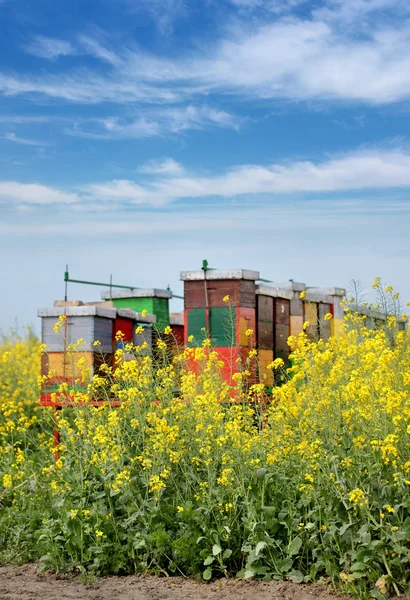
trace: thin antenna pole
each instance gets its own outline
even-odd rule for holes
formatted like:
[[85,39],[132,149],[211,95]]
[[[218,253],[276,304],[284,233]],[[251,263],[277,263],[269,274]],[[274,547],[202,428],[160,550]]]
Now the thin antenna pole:
[[65,302],[67,302],[68,296],[67,297],[68,287],[68,269],[68,265],[66,265],[65,278],[65,298],[64,296]]
[[110,274],[110,301],[112,301],[112,274]]

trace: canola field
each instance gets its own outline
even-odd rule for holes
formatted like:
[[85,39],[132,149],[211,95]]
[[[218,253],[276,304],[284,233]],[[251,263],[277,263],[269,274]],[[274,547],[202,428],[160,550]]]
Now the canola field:
[[[393,315],[383,329],[364,328],[362,318],[352,312],[346,316],[345,333],[340,339],[310,341],[305,333],[289,340],[293,363],[287,374],[279,358],[271,366],[285,375],[287,382],[268,391],[261,385],[248,383],[257,348],[231,386],[222,380],[220,362],[207,339],[170,360],[165,343],[159,341],[161,357],[155,364],[148,355],[127,362],[118,350],[116,367],[105,367],[85,391],[76,391],[76,405],[56,412],[61,443],[54,445],[55,409],[39,406],[41,344],[34,336],[5,338],[0,347],[0,564],[38,561],[40,569],[98,575],[140,573],[199,576],[206,580],[223,576],[270,580],[286,578],[294,582],[322,581],[341,586],[344,592],[381,599],[410,592],[410,337],[408,331],[399,331]],[[86,403],[96,392],[107,396],[107,406],[93,407]],[[87,379],[86,367],[80,361],[78,379]],[[118,408],[108,404],[113,395],[122,402]]]

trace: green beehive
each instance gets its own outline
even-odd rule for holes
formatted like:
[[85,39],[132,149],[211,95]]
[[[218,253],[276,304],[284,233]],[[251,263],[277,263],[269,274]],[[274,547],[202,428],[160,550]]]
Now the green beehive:
[[171,290],[151,289],[142,289],[137,288],[128,290],[106,291],[102,293],[103,300],[112,300],[115,308],[128,308],[137,312],[141,312],[145,310],[150,314],[154,314],[157,319],[156,325],[161,332],[170,323],[169,308],[169,301],[172,296]]

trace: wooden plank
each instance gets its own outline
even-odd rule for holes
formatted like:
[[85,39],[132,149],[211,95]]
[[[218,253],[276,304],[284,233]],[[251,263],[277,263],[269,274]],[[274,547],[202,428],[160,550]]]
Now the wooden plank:
[[324,303],[319,303],[318,308],[319,325],[320,337],[325,340],[328,340],[331,335],[331,320],[325,320],[325,315],[330,313],[331,305]]
[[[236,344],[245,348],[253,346],[256,344],[257,337],[256,324],[256,312],[254,308],[240,307],[236,309]],[[246,336],[246,330],[253,330],[253,336]]]
[[237,310],[235,307],[225,305],[224,307],[213,307],[209,309],[209,326],[212,345],[218,347],[222,347],[235,345]]
[[[208,306],[211,308],[222,308],[227,305],[223,302],[224,297],[229,296],[229,302],[232,306],[239,307],[255,308],[256,304],[255,284],[253,281],[241,280],[231,280],[206,280],[206,284],[208,299]],[[184,281],[184,303],[185,309],[198,308],[203,308],[206,306],[205,285],[204,280],[200,281]]]
[[274,326],[273,322],[263,321],[258,321],[257,328],[257,347],[260,349],[273,351],[274,345]]
[[285,299],[276,298],[274,304],[274,322],[278,324],[287,325],[289,326],[290,320],[290,301]]
[[291,315],[290,318],[290,335],[295,336],[299,335],[303,330],[303,316],[295,316]]
[[275,357],[279,357],[279,353],[289,353],[289,348],[287,344],[287,340],[289,336],[290,330],[289,332],[290,327],[289,325],[276,323],[275,326],[275,342],[274,353]]
[[[74,383],[75,380],[81,378],[82,373],[87,374],[86,383],[90,380],[93,374],[98,373],[100,366],[104,363],[112,366],[112,353],[108,354],[99,352],[77,352],[73,353],[51,352],[42,356],[41,361],[41,374],[52,379],[44,385],[47,387],[51,384],[58,384],[64,381]],[[89,369],[90,373],[88,375],[83,369]]]
[[114,322],[113,335],[114,342],[118,333],[122,332],[124,341],[128,342],[132,342],[133,338],[133,334],[136,326],[134,321],[130,319],[120,318],[122,317],[117,317]]
[[257,294],[257,318],[258,322],[263,321],[268,321],[273,322],[274,312],[274,304],[273,297]]
[[290,315],[293,316],[302,317],[303,319],[303,301],[300,297],[300,292],[296,292],[294,293],[294,297],[290,302]]
[[258,366],[259,378],[260,382],[268,386],[272,386],[274,382],[274,378],[272,369],[267,369],[267,366],[272,363],[273,359],[273,350],[268,350],[258,349]]
[[188,331],[188,336],[194,336],[194,342],[188,342],[188,346],[195,346],[200,345],[206,336],[204,329],[206,329],[206,313],[204,308],[195,308],[187,311]]
[[306,329],[306,333],[310,339],[315,340],[319,339],[319,325],[318,304],[314,302],[304,302],[304,321],[309,322],[309,326]]

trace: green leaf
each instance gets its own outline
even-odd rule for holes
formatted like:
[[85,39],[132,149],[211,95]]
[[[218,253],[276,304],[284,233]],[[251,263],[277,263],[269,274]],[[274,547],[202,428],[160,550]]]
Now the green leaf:
[[345,535],[344,534],[348,529],[351,525],[350,523],[343,525],[339,530],[339,535],[341,536]]
[[410,517],[407,517],[403,525],[403,530],[405,534],[407,539],[410,540]]
[[285,573],[289,571],[292,567],[293,563],[293,559],[292,558],[288,558],[280,562],[280,570]]
[[289,577],[292,582],[296,583],[300,583],[302,582],[304,578],[303,574],[299,571],[298,570],[294,570],[289,573]]
[[255,550],[255,555],[259,555],[259,554],[267,545],[267,543],[263,541],[257,543]]
[[350,569],[352,572],[357,571],[362,571],[367,570],[365,569],[369,567],[364,563],[360,562],[356,562],[351,565]]
[[213,568],[209,567],[203,572],[203,578],[204,580],[209,581],[211,579],[212,575],[212,569]]
[[230,549],[226,549],[223,553],[223,558],[225,559],[229,558],[232,554],[232,550]]
[[288,554],[291,556],[298,554],[299,551],[302,545],[302,540],[299,536],[295,538],[294,538],[290,544],[288,548]]
[[212,552],[214,556],[216,556],[221,553],[222,549],[221,548],[218,544],[214,544],[212,548]]
[[210,565],[214,562],[215,558],[215,557],[210,555],[206,557],[203,563],[206,566]]
[[253,578],[253,577],[255,573],[253,569],[251,568],[246,568],[243,577],[244,579],[248,579]]

